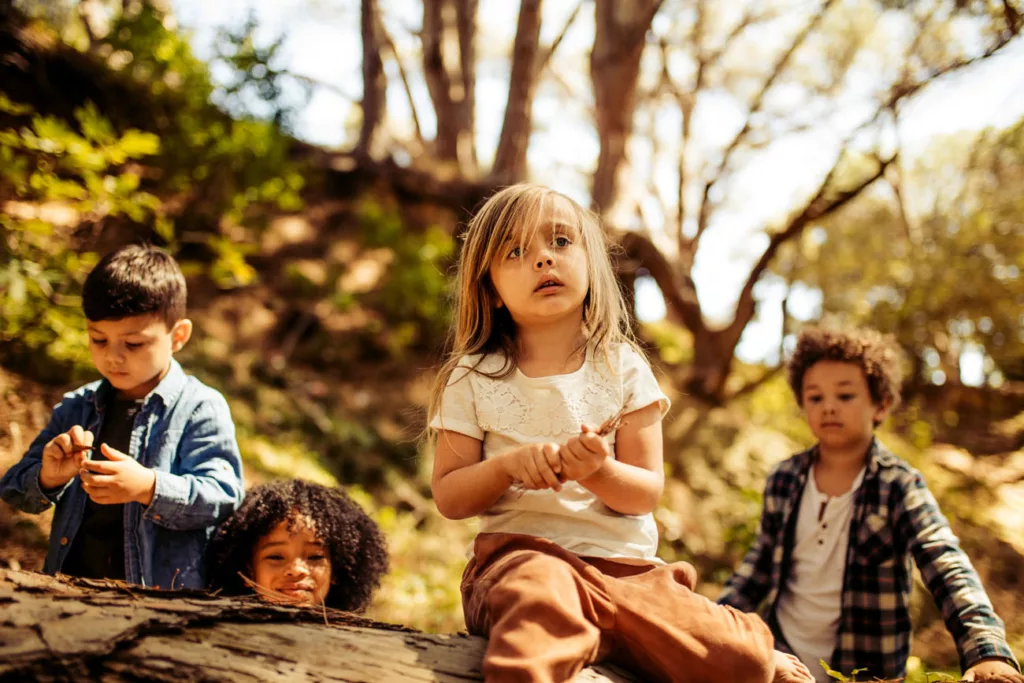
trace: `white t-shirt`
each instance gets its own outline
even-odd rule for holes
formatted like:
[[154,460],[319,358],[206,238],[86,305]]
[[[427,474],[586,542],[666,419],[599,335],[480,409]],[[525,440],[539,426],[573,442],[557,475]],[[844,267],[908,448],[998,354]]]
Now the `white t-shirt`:
[[776,606],[776,618],[783,635],[795,654],[810,670],[818,683],[831,683],[831,679],[820,665],[819,660],[830,663],[835,645],[841,613],[841,599],[853,506],[853,495],[863,480],[864,470],[859,473],[849,490],[840,496],[829,496],[819,491],[816,485],[815,469],[812,465],[802,498],[796,524],[791,571]]
[[[432,429],[453,431],[481,440],[483,458],[490,458],[526,444],[551,442],[561,444],[580,433],[583,424],[596,428],[622,408],[628,395],[627,413],[657,402],[663,415],[670,406],[645,359],[630,346],[621,343],[610,350],[608,363],[602,354],[588,350],[582,368],[569,374],[530,378],[517,369],[505,379],[494,379],[485,375],[499,373],[506,363],[501,355],[463,357],[449,380],[439,413],[430,423]],[[607,558],[630,558],[657,562],[658,537],[653,515],[625,515],[608,508],[594,494],[575,482],[565,482],[560,493],[549,489],[534,491],[510,488],[493,506],[481,515],[481,532],[525,534],[545,538],[578,555]],[[615,433],[605,437],[614,452]]]

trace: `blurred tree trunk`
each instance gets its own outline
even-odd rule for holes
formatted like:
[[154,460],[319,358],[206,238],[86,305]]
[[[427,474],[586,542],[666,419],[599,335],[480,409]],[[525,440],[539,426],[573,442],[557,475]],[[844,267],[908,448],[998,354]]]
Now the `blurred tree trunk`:
[[[430,635],[402,627],[374,622],[349,613],[275,606],[254,598],[220,598],[194,591],[169,592],[131,587],[119,581],[62,580],[36,573],[0,569],[0,601],[3,605],[3,636],[0,640],[0,680],[77,681],[83,680],[124,681],[311,681],[448,682],[480,681],[484,639],[462,635]],[[575,680],[599,683],[629,683],[637,679],[611,667],[586,668]]]
[[[477,161],[474,141],[475,115],[475,79],[476,61],[475,46],[478,0],[423,0],[423,24],[421,34],[424,75],[436,115],[435,155],[441,161],[454,162],[462,173],[470,177],[477,174]],[[453,59],[451,53],[458,48],[458,59]]]
[[524,179],[527,171],[527,151],[532,130],[532,107],[537,86],[539,58],[542,0],[522,0],[520,10],[516,37],[513,49],[509,91],[503,124],[491,176],[497,183],[508,184]]
[[380,152],[380,137],[385,134],[383,124],[386,114],[386,96],[387,82],[381,55],[382,45],[382,27],[377,0],[361,0],[360,25],[362,44],[362,73],[363,81],[362,120],[359,138],[355,153],[357,158],[368,159],[377,157]]
[[595,9],[596,33],[590,60],[590,72],[594,89],[596,126],[600,144],[600,152],[592,183],[592,203],[614,223],[619,212],[617,205],[622,178],[629,171],[625,166],[626,148],[632,132],[641,57],[645,46],[647,32],[655,15],[662,4],[660,0],[597,0]]

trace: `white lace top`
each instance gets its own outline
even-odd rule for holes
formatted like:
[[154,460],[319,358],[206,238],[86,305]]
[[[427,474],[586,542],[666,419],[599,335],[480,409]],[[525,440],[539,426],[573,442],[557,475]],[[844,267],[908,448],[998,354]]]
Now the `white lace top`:
[[[570,374],[531,378],[517,369],[505,379],[488,378],[505,367],[502,355],[463,357],[448,383],[439,413],[431,422],[432,429],[453,431],[481,440],[485,460],[527,443],[563,443],[580,433],[583,423],[596,428],[622,408],[628,395],[631,399],[625,410],[631,412],[657,402],[664,416],[670,402],[659,387],[645,359],[628,345],[622,344],[611,349],[610,362],[589,350],[581,368]],[[652,515],[623,515],[605,506],[594,494],[575,482],[567,482],[560,492],[549,490],[531,491],[511,488],[481,517],[482,531],[525,534],[545,538],[576,554],[586,556],[657,561],[657,529]],[[614,452],[615,433],[606,437]]]

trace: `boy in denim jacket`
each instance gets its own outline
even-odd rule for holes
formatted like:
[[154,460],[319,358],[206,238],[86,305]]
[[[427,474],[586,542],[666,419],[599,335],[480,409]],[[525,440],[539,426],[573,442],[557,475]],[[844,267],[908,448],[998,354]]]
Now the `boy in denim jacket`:
[[1006,641],[1003,623],[995,613],[978,576],[940,510],[922,475],[883,446],[872,433],[899,400],[900,373],[898,353],[891,340],[872,330],[838,331],[818,328],[802,332],[788,369],[790,383],[818,444],[778,464],[769,475],[764,494],[764,509],[755,541],[740,567],[729,580],[718,602],[749,612],[759,610],[775,634],[777,649],[794,652],[810,669],[819,683],[831,680],[819,660],[846,675],[860,668],[861,679],[903,677],[909,652],[911,629],[909,604],[913,582],[911,560],[916,564],[955,641],[966,680],[1022,681],[1017,663]]
[[235,511],[243,497],[242,465],[228,404],[221,394],[185,373],[172,356],[191,338],[192,322],[185,318],[186,284],[177,263],[165,252],[152,246],[130,245],[108,255],[100,261],[85,281],[83,297],[91,358],[103,379],[66,394],[56,407],[46,428],[37,436],[22,459],[0,479],[0,499],[25,512],[38,513],[56,505],[44,571],[82,577],[120,579],[145,586],[163,588],[203,588],[205,579],[203,561],[209,537],[218,523]]

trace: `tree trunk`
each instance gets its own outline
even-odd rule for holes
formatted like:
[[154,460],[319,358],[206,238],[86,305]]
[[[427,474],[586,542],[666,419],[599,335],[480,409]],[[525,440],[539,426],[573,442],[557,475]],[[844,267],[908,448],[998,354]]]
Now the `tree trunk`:
[[386,97],[387,81],[381,56],[380,20],[377,0],[361,0],[362,73],[363,79],[362,119],[360,134],[356,149],[356,156],[361,159],[376,158],[380,152],[379,148],[379,136],[383,134],[382,126],[386,112]]
[[632,133],[640,62],[645,44],[646,34],[660,5],[660,0],[597,0],[595,9],[596,25],[595,39],[590,60],[590,70],[594,91],[596,124],[600,147],[598,162],[592,184],[592,202],[613,224],[622,227],[618,191],[625,185],[618,180],[627,170],[624,166],[627,145]]
[[532,109],[538,76],[538,63],[542,0],[523,0],[521,4],[510,75],[510,86],[503,124],[491,177],[503,184],[509,184],[525,178],[527,169],[527,150],[532,130]]
[[[255,598],[225,598],[194,591],[171,592],[131,587],[121,582],[59,579],[36,573],[0,569],[0,681],[192,681],[298,681],[393,682],[438,681],[455,683],[482,679],[481,668],[484,639],[462,635],[429,635],[398,626],[376,623],[349,613],[272,605]],[[639,680],[609,666],[586,669],[575,680],[608,683],[626,683]]]
[[[454,162],[465,176],[474,178],[476,157],[474,140],[475,38],[478,0],[423,0],[423,24],[421,34],[424,75],[436,115],[435,155],[441,161]],[[456,44],[460,52],[458,61],[445,59],[445,46],[451,44],[451,17],[455,19]]]

